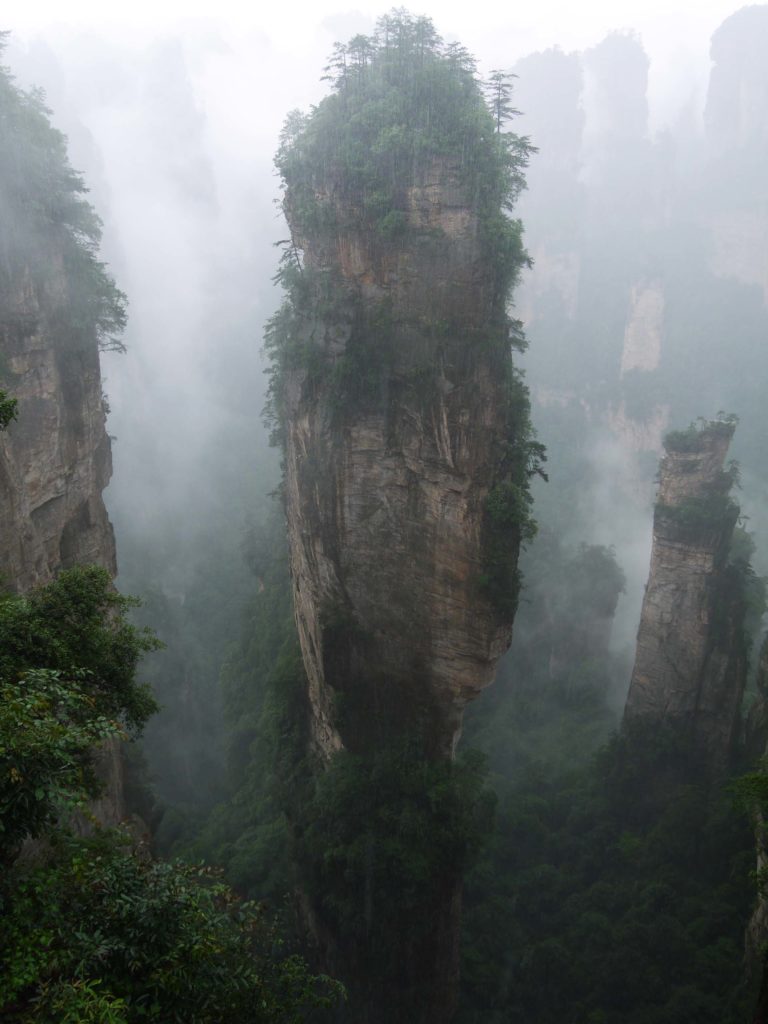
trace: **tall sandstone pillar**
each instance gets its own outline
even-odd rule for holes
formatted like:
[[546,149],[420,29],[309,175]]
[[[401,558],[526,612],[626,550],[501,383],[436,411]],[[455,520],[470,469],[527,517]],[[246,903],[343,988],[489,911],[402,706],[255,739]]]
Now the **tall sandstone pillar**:
[[634,668],[624,716],[625,724],[640,723],[671,728],[688,737],[715,770],[726,765],[740,726],[740,710],[745,683],[747,655],[742,625],[744,612],[738,569],[729,564],[729,549],[739,510],[729,495],[734,476],[723,468],[735,425],[729,421],[714,421],[670,434],[665,441],[666,454],[662,460],[654,519],[650,572],[641,614]]
[[[116,574],[114,535],[102,497],[112,471],[110,438],[107,433],[99,354],[101,346],[121,347],[115,338],[125,323],[124,299],[98,257],[100,222],[84,197],[85,185],[68,163],[65,137],[52,127],[40,96],[17,89],[8,70],[0,66],[0,389],[17,402],[17,417],[0,434],[0,587],[22,594],[53,579],[60,570],[79,564],[96,564]],[[107,825],[124,818],[121,751],[115,743],[106,745],[100,768],[107,786],[93,812]]]

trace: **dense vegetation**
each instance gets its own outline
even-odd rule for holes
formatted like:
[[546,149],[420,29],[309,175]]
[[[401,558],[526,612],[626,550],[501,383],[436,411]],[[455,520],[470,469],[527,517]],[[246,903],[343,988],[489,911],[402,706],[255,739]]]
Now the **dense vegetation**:
[[[744,986],[743,933],[754,902],[754,839],[750,819],[727,779],[712,785],[711,767],[682,730],[625,729],[613,736],[631,666],[609,652],[608,635],[624,579],[609,550],[583,546],[571,555],[544,529],[525,560],[527,586],[516,624],[517,637],[493,689],[467,714],[465,740],[489,753],[490,782],[498,795],[497,828],[465,886],[461,1023],[515,1021],[669,1024],[680,1021],[742,1022],[754,995]],[[758,636],[765,605],[765,584],[749,566],[754,547],[744,530],[736,530],[720,597],[748,641]],[[733,516],[714,497],[708,520],[732,528]],[[749,763],[743,749],[730,769],[736,773]],[[669,442],[691,451],[691,437]]]
[[270,920],[258,906],[242,902],[210,869],[153,861],[132,832],[98,827],[87,803],[103,791],[98,769],[98,746],[136,732],[156,707],[147,689],[134,681],[138,657],[156,644],[150,634],[126,621],[131,601],[114,593],[107,571],[93,567],[67,570],[53,583],[25,597],[4,596],[0,602],[0,861],[5,868],[0,888],[0,1010],[8,1021],[132,1023],[140,1021],[217,1022],[222,1020],[257,1022],[305,1020],[307,1011],[337,1002],[339,986],[309,975],[302,960],[284,950]]
[[[496,833],[466,885],[463,937],[463,1004],[457,1020],[464,1024],[515,1022],[621,1024],[676,1024],[688,1020],[703,1024],[738,1024],[746,1019],[750,994],[744,991],[743,932],[756,896],[750,873],[754,862],[753,831],[727,789],[711,794],[701,780],[706,777],[677,736],[637,735],[594,752],[595,733],[602,715],[603,729],[610,722],[598,688],[586,684],[578,700],[561,693],[507,698],[503,735],[511,765],[528,764],[514,776],[507,768],[491,778],[499,799]],[[528,752],[531,723],[540,742],[532,760]],[[515,709],[520,732],[509,730],[510,711]],[[564,739],[573,757],[565,763],[561,747]]]
[[[290,219],[301,229],[301,238],[347,227],[368,231],[390,240],[409,231],[405,191],[420,180],[436,158],[448,159],[464,185],[470,205],[478,211],[496,294],[504,301],[525,262],[520,223],[503,216],[512,209],[524,183],[523,171],[531,148],[527,138],[502,130],[513,112],[508,101],[509,84],[502,75],[487,104],[478,83],[475,61],[460,45],[444,45],[428,17],[413,18],[402,10],[380,18],[374,36],[355,36],[347,45],[337,44],[328,71],[333,92],[308,117],[294,111],[286,122],[276,163],[286,189],[286,206]],[[337,183],[344,203],[318,189],[328,181]]]
[[177,851],[223,865],[234,885],[253,898],[267,899],[300,938],[307,923],[291,895],[299,884],[314,906],[314,935],[340,935],[334,947],[323,951],[336,974],[359,1000],[362,980],[379,1005],[391,1012],[413,1013],[428,1003],[429,948],[437,921],[450,909],[453,878],[473,864],[492,826],[494,798],[487,786],[483,756],[470,752],[455,764],[425,761],[419,744],[409,741],[360,756],[340,751],[323,772],[317,772],[307,745],[306,681],[293,619],[283,522],[276,513],[269,524],[251,536],[250,555],[260,583],[244,621],[241,643],[228,660],[223,673],[225,715],[229,728],[230,795],[202,825],[172,815],[161,827],[161,840]]
[[[284,910],[284,923],[303,929],[289,895],[300,879],[320,908],[322,924],[348,933],[354,953],[338,965],[338,975],[353,987],[362,974],[386,992],[386,1006],[402,1008],[426,993],[420,950],[425,930],[440,920],[440,870],[451,863],[465,873],[460,1024],[520,1020],[650,1024],[741,1022],[750,995],[742,987],[743,929],[755,896],[751,874],[754,852],[751,823],[726,786],[710,794],[695,758],[678,735],[612,739],[630,663],[610,652],[607,638],[625,578],[610,549],[583,545],[571,550],[546,533],[537,539],[525,561],[526,591],[518,616],[516,641],[493,686],[469,712],[457,767],[427,765],[407,747],[368,757],[338,756],[324,776],[315,777],[304,760],[304,673],[296,644],[281,518],[276,514],[271,525],[252,537],[252,557],[260,583],[224,677],[230,737],[231,796],[186,843],[187,855],[221,863],[239,889]],[[166,835],[184,845],[179,821]],[[749,551],[749,540],[739,538],[736,560]]]
[[668,1024],[682,1020],[734,1022],[744,1020],[743,931],[755,895],[750,873],[754,855],[751,829],[726,788],[713,794],[706,789],[704,771],[679,736],[639,735],[606,744],[615,722],[598,658],[575,655],[548,679],[542,669],[521,682],[521,650],[502,674],[490,707],[476,707],[467,726],[467,740],[490,751],[491,782],[498,795],[497,829],[465,886],[462,1021],[587,1021]]

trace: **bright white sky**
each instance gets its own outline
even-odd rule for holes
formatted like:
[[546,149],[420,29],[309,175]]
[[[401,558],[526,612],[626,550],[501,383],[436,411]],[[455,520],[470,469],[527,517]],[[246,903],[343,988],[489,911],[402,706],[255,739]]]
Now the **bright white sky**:
[[[708,39],[720,23],[742,5],[736,0],[585,0],[569,3],[565,0],[513,0],[506,4],[485,0],[428,0],[407,5],[411,11],[430,15],[443,37],[458,39],[477,56],[483,69],[510,65],[522,55],[556,44],[567,50],[592,46],[612,30],[636,29],[652,59],[650,93],[652,121],[664,121],[668,96],[680,103],[694,92],[700,107],[708,70]],[[113,37],[118,34],[139,45],[153,37],[175,32],[199,34],[207,32],[243,44],[243,36],[255,36],[275,54],[285,55],[285,76],[292,75],[290,58],[302,66],[298,77],[305,77],[311,64],[317,67],[319,53],[327,54],[333,41],[372,28],[373,20],[391,6],[384,0],[343,1],[274,0],[266,5],[249,0],[154,0],[5,0],[0,11],[0,28],[10,28],[20,44],[41,32],[55,51],[57,32],[65,36],[81,30]]]
[[[598,40],[611,29],[634,28],[641,33],[649,50],[683,47],[687,38],[695,45],[708,38],[720,22],[741,5],[733,0],[676,0],[584,0],[575,4],[559,0],[517,0],[506,5],[490,0],[431,0],[407,5],[412,12],[429,14],[443,35],[460,37],[470,49],[481,50],[480,40],[495,51],[501,39],[514,38],[521,50],[526,52],[559,42],[563,48],[580,48]],[[301,50],[322,25],[356,15],[374,19],[389,7],[378,0],[359,0],[350,4],[301,0],[263,4],[247,0],[127,0],[65,0],[4,0],[0,22],[21,34],[62,26],[95,29],[120,28],[161,33],[178,24],[200,19],[226,24],[239,31],[259,31],[268,35],[276,48]]]

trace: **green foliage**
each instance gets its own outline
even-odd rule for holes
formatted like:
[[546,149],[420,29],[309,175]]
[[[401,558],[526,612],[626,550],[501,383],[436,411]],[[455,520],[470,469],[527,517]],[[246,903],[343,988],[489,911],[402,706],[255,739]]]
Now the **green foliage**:
[[388,239],[392,239],[400,235],[404,234],[407,229],[408,223],[407,214],[401,210],[391,210],[377,221],[376,229],[381,236]]
[[719,413],[717,419],[709,421],[702,419],[692,423],[686,429],[667,432],[663,440],[665,449],[669,452],[681,453],[702,451],[707,442],[711,438],[721,437],[730,440],[738,422],[738,417],[732,414]]
[[[139,655],[157,645],[149,632],[126,623],[125,614],[136,603],[115,593],[105,569],[74,568],[26,598],[6,596],[0,603],[0,859],[6,870],[0,881],[0,1014],[10,1022],[130,1024],[151,1020],[196,1024],[231,1022],[298,1024],[311,1013],[336,1005],[343,993],[338,983],[311,975],[302,959],[287,950],[262,908],[240,901],[209,868],[154,861],[125,835],[97,828],[93,838],[74,838],[67,830],[68,813],[99,792],[93,761],[95,744],[139,729],[155,705],[147,691],[133,681]],[[18,857],[21,840],[44,837],[46,842]]]
[[0,595],[0,679],[13,683],[30,670],[44,668],[79,678],[103,714],[119,719],[129,730],[138,731],[157,708],[147,687],[135,682],[135,671],[143,654],[160,646],[149,629],[135,627],[127,621],[127,611],[138,603],[135,599],[122,596],[115,591],[108,571],[97,565],[64,570],[56,580],[24,597]]
[[108,738],[123,735],[120,725],[99,712],[99,703],[88,691],[88,672],[73,670],[74,678],[64,679],[59,671],[29,668],[20,679],[0,679],[0,860],[8,862],[25,839],[37,837],[62,814],[81,806],[85,798],[97,795],[100,788],[94,773],[93,748]]
[[530,488],[530,478],[536,475],[548,479],[543,467],[546,462],[546,453],[543,445],[537,440],[529,418],[529,400],[528,391],[518,373],[510,369],[510,400],[508,406],[507,436],[515,440],[508,445],[501,468],[503,476],[491,489],[486,499],[483,541],[483,567],[479,582],[480,590],[492,603],[501,615],[511,621],[516,612],[522,580],[518,567],[519,545],[533,541],[538,528],[532,514],[533,500]]
[[12,421],[17,418],[17,407],[18,403],[16,399],[9,398],[4,390],[0,389],[0,430],[5,430]]
[[[333,92],[307,118],[294,111],[286,122],[276,162],[287,189],[287,208],[304,230],[317,230],[321,223],[339,226],[327,200],[319,197],[316,183],[337,171],[352,209],[360,203],[372,229],[403,208],[399,201],[404,188],[416,181],[436,156],[452,158],[490,233],[516,230],[509,221],[506,230],[499,211],[511,208],[524,184],[523,172],[531,148],[527,140],[506,132],[493,139],[498,124],[496,100],[491,114],[484,103],[473,60],[460,47],[444,45],[429,19],[398,10],[380,19],[373,37],[357,36],[348,45],[337,44],[328,70]],[[517,268],[508,266],[502,287],[505,291]],[[502,120],[513,113],[506,104]],[[508,81],[502,91],[507,102]]]
[[93,762],[93,747],[107,738],[138,731],[157,706],[147,688],[136,683],[134,677],[140,656],[158,645],[149,631],[135,629],[124,617],[134,602],[115,593],[107,570],[93,566],[66,570],[57,580],[25,597],[5,595],[0,600],[0,851],[5,862],[11,861],[23,839],[38,836],[61,814],[99,793]]
[[44,866],[15,865],[11,886],[4,886],[4,925],[0,947],[0,1005],[8,1022],[36,1021],[45,1024],[67,1020],[131,1023],[151,1020],[189,1024],[217,1024],[221,1022],[299,1024],[310,1009],[332,1006],[341,998],[340,986],[326,978],[311,976],[302,960],[284,950],[275,930],[258,905],[240,902],[212,870],[196,866],[153,861],[132,851],[129,841],[110,831],[85,840],[60,836],[52,856]]
[[750,647],[760,634],[764,615],[768,606],[768,579],[758,575],[751,563],[756,550],[752,535],[738,525],[732,535],[726,570],[730,587],[735,591],[743,605],[743,627],[747,643]]
[[657,502],[655,513],[658,519],[674,526],[682,532],[693,535],[703,532],[731,530],[739,514],[739,507],[728,495],[713,494],[703,497],[687,497],[674,506]]
[[[473,61],[459,46],[444,46],[430,21],[399,10],[381,19],[372,37],[357,36],[347,45],[337,44],[327,71],[334,92],[308,115],[293,111],[286,120],[276,161],[285,189],[284,208],[297,238],[323,245],[349,228],[367,235],[383,252],[414,244],[440,245],[434,229],[413,227],[408,221],[408,190],[422,181],[436,159],[446,161],[466,190],[467,202],[479,216],[486,286],[492,290],[493,322],[475,333],[499,330],[506,344],[499,365],[509,361],[509,339],[516,331],[506,312],[506,300],[521,268],[527,264],[520,223],[506,216],[524,186],[523,172],[531,149],[526,139],[496,130],[496,121],[484,102]],[[288,293],[284,305],[267,325],[265,343],[272,362],[267,414],[275,427],[274,440],[281,441],[283,376],[286,369],[304,368],[311,383],[330,377],[337,406],[347,408],[347,399],[375,398],[388,389],[391,356],[403,333],[378,323],[381,311],[363,311],[351,288],[327,272],[301,265],[300,241],[290,239],[277,277]],[[340,333],[329,354],[322,328],[335,320]],[[427,362],[432,368],[439,361],[431,351]],[[453,325],[444,324],[443,335],[451,333]]]
[[[746,1013],[741,985],[743,933],[752,898],[749,876],[753,854],[751,829],[728,801],[696,784],[696,769],[679,745],[647,735],[641,744],[614,743],[591,765],[553,770],[544,764],[537,773],[493,781],[500,791],[498,832],[466,884],[464,927],[464,995],[459,1024],[522,1022],[600,1021],[609,1024],[668,1024],[689,1019],[708,1024],[740,1024]],[[668,770],[687,769],[690,782]]]
[[417,744],[404,743],[359,757],[341,751],[310,784],[306,796],[298,801],[293,851],[300,867],[302,881],[323,929],[328,929],[338,947],[339,971],[354,993],[362,983],[374,992],[374,1005],[386,1005],[418,1016],[434,970],[432,938],[450,917],[457,886],[491,831],[495,801],[492,792],[484,787],[486,772],[482,756],[470,751],[457,761],[426,761]]
[[[0,296],[13,292],[25,272],[31,273],[41,305],[51,313],[66,345],[79,346],[93,338],[102,349],[123,349],[119,337],[126,324],[126,300],[97,256],[102,224],[85,197],[87,190],[81,177],[69,166],[65,137],[51,125],[41,91],[25,92],[17,87],[7,69],[0,67]],[[62,276],[66,295],[60,298]],[[0,33],[0,54],[5,33]]]
[[[299,858],[306,861],[312,894],[336,922],[338,930],[349,941],[355,931],[362,940],[375,924],[381,935],[389,931],[384,922],[394,914],[404,927],[418,927],[417,907],[427,896],[432,878],[463,872],[476,856],[492,821],[493,794],[484,788],[486,773],[482,756],[470,751],[457,761],[426,761],[415,746],[405,743],[396,748],[383,750],[364,757],[341,751],[315,780],[310,798],[302,806],[297,838]],[[368,904],[364,914],[360,899],[366,891]],[[379,949],[377,953],[391,957],[397,952]]]
[[489,78],[484,84],[485,90],[496,127],[496,131],[499,135],[504,124],[520,113],[512,105],[511,99],[512,91],[512,80],[518,76],[498,69],[491,72]]
[[531,541],[536,533],[536,526],[531,516],[532,499],[531,494],[517,484],[507,481],[503,481],[495,486],[490,492],[486,500],[486,510],[490,521],[495,528],[503,529],[515,525],[519,526],[521,539]]

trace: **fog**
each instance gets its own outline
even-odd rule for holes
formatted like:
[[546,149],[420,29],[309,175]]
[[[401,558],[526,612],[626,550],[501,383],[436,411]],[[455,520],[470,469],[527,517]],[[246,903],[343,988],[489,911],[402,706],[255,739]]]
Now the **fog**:
[[[653,482],[663,431],[724,409],[743,417],[735,454],[743,460],[743,504],[757,537],[759,567],[767,567],[764,512],[768,477],[760,468],[757,382],[764,369],[766,272],[753,266],[764,222],[748,227],[734,200],[761,188],[762,154],[749,149],[763,110],[757,86],[731,135],[729,67],[740,61],[724,40],[715,91],[710,91],[709,40],[735,5],[593,4],[577,7],[548,2],[498,9],[495,5],[450,3],[424,9],[446,40],[458,39],[479,58],[481,74],[501,66],[517,72],[517,128],[537,145],[520,211],[534,265],[514,299],[531,344],[524,362],[533,399],[533,420],[550,451],[550,483],[537,487],[538,519],[572,551],[581,543],[612,546],[628,580],[612,636],[617,650],[631,651],[648,564]],[[279,457],[269,448],[261,416],[264,398],[261,328],[279,300],[272,279],[278,259],[274,244],[285,236],[272,161],[283,116],[294,107],[307,108],[326,92],[321,72],[334,41],[371,30],[382,8],[366,2],[349,11],[290,3],[257,15],[234,4],[132,4],[118,11],[80,2],[69,4],[63,20],[58,4],[5,4],[3,26],[12,31],[6,58],[21,85],[44,88],[55,124],[69,137],[72,164],[83,172],[104,225],[103,255],[130,302],[125,355],[106,354],[103,365],[114,445],[114,478],[105,496],[117,533],[121,587],[145,595],[154,590],[180,614],[202,573],[210,578],[214,562],[232,574],[220,587],[234,597],[233,620],[249,586],[241,552],[245,532],[264,519],[279,478]],[[700,267],[698,238],[713,231],[716,244]],[[213,700],[219,670],[214,658],[202,690]],[[237,633],[235,626],[219,641],[222,651]]]

